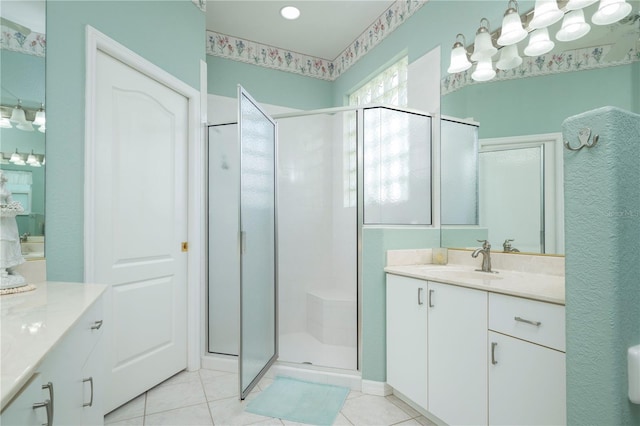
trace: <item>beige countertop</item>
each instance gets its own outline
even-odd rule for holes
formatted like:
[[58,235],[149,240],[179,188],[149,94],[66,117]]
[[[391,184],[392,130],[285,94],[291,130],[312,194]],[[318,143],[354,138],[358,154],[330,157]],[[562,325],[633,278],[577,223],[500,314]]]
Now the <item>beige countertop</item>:
[[564,305],[565,301],[565,280],[563,276],[504,270],[500,270],[494,274],[490,273],[476,272],[475,268],[467,265],[453,264],[444,265],[426,264],[418,265],[388,266],[384,269],[387,273],[471,288],[547,302]]
[[4,408],[36,371],[46,356],[66,334],[69,329],[75,324],[87,309],[95,303],[107,287],[103,285],[76,283],[45,282],[36,284],[36,290],[27,292],[0,296],[1,324],[0,347],[1,354],[0,401],[0,411]]

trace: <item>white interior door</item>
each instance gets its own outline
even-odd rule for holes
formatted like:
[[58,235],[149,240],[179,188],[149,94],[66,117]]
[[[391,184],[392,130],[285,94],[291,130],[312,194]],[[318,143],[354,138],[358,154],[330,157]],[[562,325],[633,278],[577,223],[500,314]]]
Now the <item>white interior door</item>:
[[187,253],[183,251],[181,243],[187,240],[187,216],[188,194],[187,163],[189,128],[189,102],[186,97],[98,49],[96,60],[95,115],[94,208],[95,228],[93,238],[93,276],[96,281],[109,285],[110,310],[105,316],[105,325],[109,327],[107,360],[111,383],[106,393],[105,410],[110,411],[187,367]]

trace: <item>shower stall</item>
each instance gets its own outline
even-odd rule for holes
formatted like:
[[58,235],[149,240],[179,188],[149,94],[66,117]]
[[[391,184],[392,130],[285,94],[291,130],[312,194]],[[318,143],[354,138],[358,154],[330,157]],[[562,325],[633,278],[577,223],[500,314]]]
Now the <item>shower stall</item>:
[[[277,224],[277,343],[278,361],[352,371],[359,370],[360,298],[362,287],[362,227],[411,224],[430,225],[432,215],[431,192],[431,118],[428,114],[387,106],[373,106],[360,108],[336,108],[275,116],[277,131],[276,216]],[[242,196],[238,192],[240,154],[238,148],[238,123],[210,125],[208,144],[209,239],[208,278],[208,351],[214,354],[237,355],[239,344],[239,308],[242,296],[238,288],[242,237],[237,219]]]

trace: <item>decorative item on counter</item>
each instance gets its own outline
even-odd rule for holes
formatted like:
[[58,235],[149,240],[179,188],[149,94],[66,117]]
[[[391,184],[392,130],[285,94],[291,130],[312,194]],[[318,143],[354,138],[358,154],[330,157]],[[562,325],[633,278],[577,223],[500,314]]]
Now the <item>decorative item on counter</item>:
[[448,262],[448,249],[446,248],[433,248],[432,251],[432,263],[435,264],[442,265],[446,265]]
[[24,278],[12,269],[25,262],[21,252],[20,237],[15,216],[23,212],[23,208],[19,202],[13,200],[11,192],[6,187],[7,178],[0,169],[0,267],[0,290],[19,288],[27,285]]

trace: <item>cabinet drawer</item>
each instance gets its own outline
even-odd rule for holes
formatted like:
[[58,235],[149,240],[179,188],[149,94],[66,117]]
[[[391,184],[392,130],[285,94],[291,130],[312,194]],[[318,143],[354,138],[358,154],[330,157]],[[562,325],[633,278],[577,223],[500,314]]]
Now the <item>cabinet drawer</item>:
[[555,349],[566,352],[565,339],[565,306],[498,294],[492,293],[489,296],[489,329],[498,332]]

